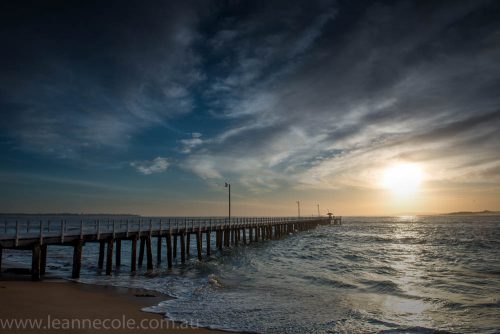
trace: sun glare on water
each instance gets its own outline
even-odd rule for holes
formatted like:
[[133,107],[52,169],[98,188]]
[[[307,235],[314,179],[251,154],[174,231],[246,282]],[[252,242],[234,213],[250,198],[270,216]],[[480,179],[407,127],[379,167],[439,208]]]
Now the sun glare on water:
[[390,167],[385,171],[382,182],[384,188],[388,189],[399,195],[407,195],[415,193],[419,188],[423,178],[423,173],[421,169],[418,165],[414,164],[400,164]]

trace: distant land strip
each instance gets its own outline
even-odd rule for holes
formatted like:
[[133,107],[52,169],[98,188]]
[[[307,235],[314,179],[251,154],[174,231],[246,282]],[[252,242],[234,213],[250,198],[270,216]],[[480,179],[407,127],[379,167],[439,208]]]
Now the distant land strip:
[[493,211],[485,210],[483,211],[474,212],[466,211],[454,212],[442,214],[443,215],[500,215],[500,211]]

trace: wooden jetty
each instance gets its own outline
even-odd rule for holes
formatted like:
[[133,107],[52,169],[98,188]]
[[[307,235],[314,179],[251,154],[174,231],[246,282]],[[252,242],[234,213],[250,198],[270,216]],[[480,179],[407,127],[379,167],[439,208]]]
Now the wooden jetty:
[[[105,270],[107,276],[113,273],[113,257],[115,269],[121,265],[122,248],[125,241],[131,250],[130,271],[135,272],[138,266],[142,266],[145,254],[147,271],[153,269],[152,239],[157,238],[157,248],[156,257],[157,263],[161,262],[163,239],[165,239],[167,267],[172,269],[175,258],[180,254],[181,263],[185,263],[190,255],[190,244],[194,234],[198,260],[203,260],[203,243],[205,242],[206,257],[210,257],[213,250],[222,251],[227,248],[260,241],[278,239],[289,234],[314,228],[320,225],[327,225],[331,223],[331,217],[298,218],[284,217],[228,218],[181,218],[125,220],[62,221],[23,221],[5,221],[3,230],[0,230],[0,274],[3,249],[31,250],[32,254],[31,272],[32,280],[40,280],[46,272],[47,250],[48,245],[73,246],[72,278],[80,278],[83,248],[86,243],[99,243],[98,267]],[[213,238],[215,242],[215,249],[211,244]],[[139,253],[137,254],[137,243],[139,243]]]

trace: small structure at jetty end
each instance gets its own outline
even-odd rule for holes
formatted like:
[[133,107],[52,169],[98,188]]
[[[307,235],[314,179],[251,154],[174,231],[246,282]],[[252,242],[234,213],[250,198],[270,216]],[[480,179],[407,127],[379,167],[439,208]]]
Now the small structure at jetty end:
[[330,224],[337,225],[342,225],[342,217],[340,216],[334,216],[333,213],[329,212],[327,214],[329,217]]

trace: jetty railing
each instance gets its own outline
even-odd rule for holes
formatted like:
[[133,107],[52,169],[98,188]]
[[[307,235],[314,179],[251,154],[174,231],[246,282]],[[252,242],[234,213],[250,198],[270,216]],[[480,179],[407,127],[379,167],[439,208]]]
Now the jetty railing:
[[171,218],[147,218],[134,220],[132,219],[90,219],[70,220],[66,219],[56,220],[23,220],[6,219],[1,223],[0,234],[0,240],[11,239],[30,239],[38,237],[74,236],[107,233],[134,233],[151,231],[182,230],[194,230],[198,228],[236,228],[244,226],[259,226],[277,224],[289,222],[300,222],[305,221],[318,220],[318,217],[238,217],[229,219],[218,217],[198,217],[194,218],[176,217]]

